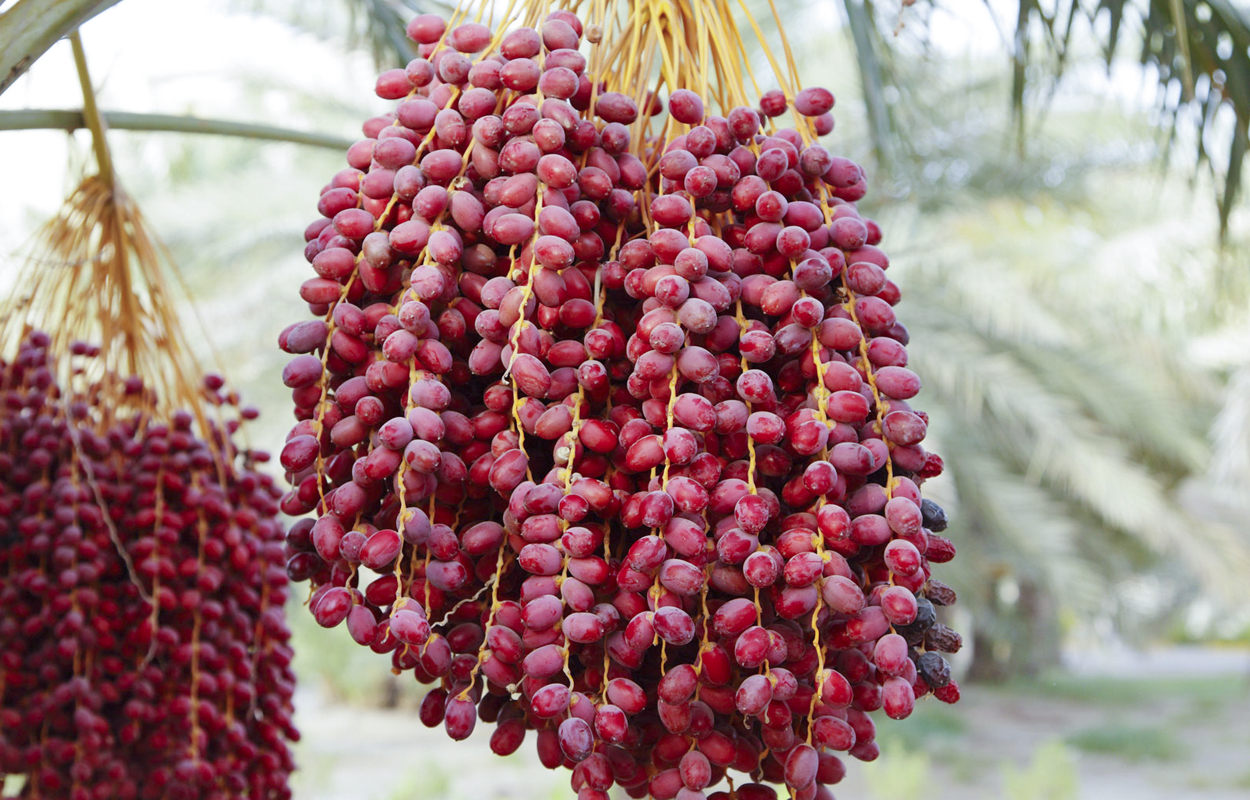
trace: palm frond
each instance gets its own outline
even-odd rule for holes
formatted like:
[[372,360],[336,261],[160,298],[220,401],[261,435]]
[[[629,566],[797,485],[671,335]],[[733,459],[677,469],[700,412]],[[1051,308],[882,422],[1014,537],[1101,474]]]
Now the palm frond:
[[1250,570],[1250,548],[1226,528],[1191,520],[1169,499],[1165,486],[1143,465],[1132,459],[1122,441],[1102,430],[1068,396],[1057,394],[1028,370],[1010,352],[993,349],[981,338],[957,329],[930,329],[926,338],[912,343],[916,367],[946,408],[962,425],[981,428],[990,445],[1011,468],[1085,510],[1102,525],[1122,532],[1158,555],[1183,561],[1207,585],[1233,598]]
[[1211,483],[1225,494],[1233,504],[1250,510],[1250,363],[1240,368],[1229,381],[1226,400],[1212,427],[1213,453],[1210,466]]
[[386,68],[402,66],[416,56],[416,45],[405,35],[406,25],[409,19],[432,5],[425,5],[407,0],[352,0],[350,7],[353,23],[352,29],[357,32],[357,42],[366,44],[376,64]]
[[[1225,164],[1210,166],[1221,181],[1218,200],[1221,239],[1227,235],[1229,218],[1241,183],[1242,164],[1247,148],[1247,130],[1250,114],[1250,15],[1227,0],[1099,0],[1095,3],[1082,3],[1091,21],[1105,11],[1109,26],[1090,25],[1096,33],[1102,28],[1105,55],[1109,65],[1121,46],[1129,18],[1136,18],[1135,40],[1140,48],[1140,62],[1156,71],[1160,89],[1157,102],[1165,124],[1173,124],[1183,116],[1196,128],[1194,161],[1210,164],[1210,154],[1216,146],[1226,147]],[[1232,110],[1231,126],[1225,124],[1224,109]]]
[[[990,3],[984,5],[1004,35],[1008,57],[1007,84],[1017,155],[1023,156],[1034,143],[1042,120],[1047,116],[1080,42],[1092,40],[1101,52],[1109,71],[1119,56],[1136,57],[1157,89],[1155,122],[1165,134],[1155,156],[1162,167],[1170,166],[1177,146],[1191,147],[1189,162],[1210,171],[1215,180],[1221,243],[1227,239],[1229,222],[1242,183],[1243,163],[1250,141],[1250,11],[1227,0],[1018,0],[1014,20],[998,20]],[[865,19],[850,12],[865,8],[854,0],[844,0],[856,47],[866,50],[859,60],[870,76],[875,61],[896,48],[887,33],[897,25],[888,15],[873,18],[879,39],[855,30]],[[907,109],[895,108],[880,121],[900,123]],[[968,14],[971,3],[946,3],[951,13]],[[918,5],[907,10],[904,20],[918,19]],[[912,134],[915,126],[907,123],[906,130]],[[888,136],[898,137],[898,131],[887,131]]]
[[1034,579],[1068,601],[1075,608],[1094,609],[1099,601],[1097,574],[1077,545],[1084,532],[1060,502],[1045,490],[1008,469],[1002,461],[993,457],[974,428],[961,427],[959,436],[943,437],[943,449],[958,466],[954,476],[959,499],[960,523],[953,537],[960,546],[960,559],[951,563],[952,581],[970,585],[980,579],[1006,571]]
[[[909,314],[922,331],[937,329],[973,334],[995,355],[1008,359],[1052,394],[1068,399],[1074,409],[1102,431],[1123,443],[1132,458],[1172,479],[1202,469],[1209,455],[1196,409],[1212,404],[1216,392],[1202,373],[1181,361],[1179,355],[1134,327],[1128,335],[1111,320],[1099,325],[1103,315],[1089,314],[1083,324],[1074,324],[1072,290],[1062,285],[1045,286],[1006,269],[985,269],[971,279],[964,270],[929,267],[907,277],[912,294],[922,294],[922,307]],[[933,309],[959,309],[958,319]]]
[[49,48],[63,37],[99,13],[116,4],[119,0],[70,0],[53,4],[30,0],[20,0],[12,6],[0,12],[0,83],[0,94],[10,86]]
[[871,0],[843,0],[843,5],[854,44],[871,139],[878,167],[888,170],[893,161],[891,142],[892,123],[886,102],[884,89],[888,82],[882,58],[881,30],[878,28]]
[[[1205,462],[1208,450],[1193,422],[1192,409],[1175,397],[1172,387],[1157,379],[1158,373],[1142,371],[1136,363],[1129,363],[1109,349],[1079,349],[1064,353],[1038,349],[1020,350],[1020,358],[1036,373],[1045,374],[1051,390],[1071,397],[1099,427],[1128,444],[1137,460],[1177,476],[1200,470]],[[1098,381],[1090,381],[1090,375],[1098,375]]]

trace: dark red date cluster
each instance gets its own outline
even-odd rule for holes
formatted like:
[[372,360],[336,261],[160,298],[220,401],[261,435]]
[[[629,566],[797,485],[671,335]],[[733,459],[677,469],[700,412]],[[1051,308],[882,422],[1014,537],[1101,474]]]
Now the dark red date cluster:
[[[145,386],[131,378],[114,394],[96,364],[99,349],[75,344],[69,354],[55,353],[46,334],[32,333],[11,362],[0,362],[0,774],[25,776],[19,797],[75,800],[287,798],[291,760],[293,674],[283,607],[287,594],[282,526],[277,518],[280,491],[270,477],[253,470],[254,453],[237,453],[228,440],[238,421],[212,429],[213,446],[196,436],[194,415],[176,412],[167,423],[127,406],[126,397],[142,409]],[[219,406],[230,405],[217,378],[209,376],[205,395]]]
[[826,797],[845,771],[837,753],[875,759],[873,710],[905,718],[917,697],[959,698],[942,653],[959,649],[959,636],[935,620],[935,607],[955,600],[929,569],[954,555],[941,509],[921,497],[920,486],[942,463],[922,446],[929,419],[909,403],[920,389],[893,306],[900,300],[876,226],[855,209],[867,186],[860,167],[814,141],[832,129],[833,96],[823,88],[764,95],[759,105],[708,116],[698,94],[678,88],[666,99],[631,97],[590,79],[578,17],[558,10],[540,26],[498,34],[475,22],[452,27],[427,14],[408,25],[421,57],[378,78],[377,94],[400,102],[393,113],[372,119],[321,196],[304,252],[317,274],[299,289],[315,318],[288,326],[278,342],[293,358],[283,372],[298,418],[280,455],[293,488],[281,502],[289,515],[316,513],[291,527],[289,576],[312,582],[311,612],[433,687],[422,705],[421,720],[463,740],[479,720],[496,723],[491,748],[508,755],[534,730],[543,764],[568,768],[583,800],[604,800],[615,783],[634,797],[699,800],[734,770],[747,776],[737,795],[764,800],[781,784],[798,800]]

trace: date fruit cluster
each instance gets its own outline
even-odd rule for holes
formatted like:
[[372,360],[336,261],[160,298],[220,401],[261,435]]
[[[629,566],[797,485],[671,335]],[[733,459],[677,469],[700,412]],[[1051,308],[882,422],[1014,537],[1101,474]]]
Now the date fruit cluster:
[[[236,451],[230,440],[238,421],[209,426],[209,443],[197,437],[195,415],[178,411],[166,423],[144,411],[148,390],[137,377],[122,381],[97,367],[99,348],[74,343],[65,354],[37,331],[24,339],[14,359],[0,363],[0,736],[0,773],[25,777],[18,797],[77,800],[287,798],[291,760],[293,674],[283,607],[288,593],[282,524],[277,519],[280,488],[252,466],[263,454]],[[208,376],[204,394],[221,408],[231,404],[216,376]]]
[[420,719],[462,740],[481,722],[494,723],[492,750],[511,754],[532,734],[544,765],[569,768],[580,799],[605,800],[614,784],[636,797],[700,800],[736,771],[739,798],[773,800],[779,786],[798,800],[824,797],[845,772],[840,755],[876,759],[873,711],[903,719],[924,694],[952,703],[960,695],[944,656],[961,642],[934,614],[955,597],[929,570],[954,555],[942,511],[919,491],[943,466],[923,445],[929,418],[911,405],[921,381],[908,366],[908,330],[894,317],[900,289],[890,280],[879,227],[856,209],[867,188],[863,170],[816,142],[833,128],[833,94],[815,87],[713,115],[690,89],[632,97],[589,75],[600,32],[557,10],[535,28],[498,31],[423,14],[407,26],[421,56],[377,78],[377,95],[398,102],[393,112],[371,119],[318,200],[319,219],[306,228],[306,256],[316,274],[299,288],[314,318],[292,324],[279,335],[297,420],[280,454],[291,486],[282,510],[302,518],[289,531],[288,575],[313,586],[309,608],[321,626],[336,627],[431,687]]

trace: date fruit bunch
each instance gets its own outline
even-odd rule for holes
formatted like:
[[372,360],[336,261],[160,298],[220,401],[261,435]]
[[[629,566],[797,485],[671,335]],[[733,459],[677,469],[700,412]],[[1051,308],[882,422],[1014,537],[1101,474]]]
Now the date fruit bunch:
[[838,754],[876,759],[874,711],[903,719],[924,694],[952,703],[960,692],[941,653],[959,649],[959,637],[934,618],[955,597],[929,570],[954,555],[941,509],[921,497],[920,485],[943,467],[922,445],[929,419],[910,405],[921,383],[911,370],[879,228],[855,208],[867,189],[863,170],[815,141],[834,126],[827,90],[776,91],[715,116],[693,90],[628,91],[603,68],[603,28],[556,10],[511,31],[420,15],[408,27],[420,57],[378,77],[377,94],[398,103],[393,112],[371,119],[321,196],[304,251],[316,274],[299,288],[314,318],[291,324],[279,336],[297,420],[280,455],[292,486],[282,510],[305,517],[290,529],[288,575],[312,582],[311,613],[431,687],[419,711],[423,722],[464,740],[480,720],[495,724],[490,747],[500,755],[514,752],[531,732],[544,765],[569,768],[579,798],[603,800],[617,783],[632,796],[699,800],[736,772],[741,798],[826,798],[845,770]]
[[116,174],[79,34],[70,34],[97,171],[87,175],[30,243],[26,265],[0,306],[0,785],[5,796],[50,800],[199,800],[237,798],[272,800],[290,797],[293,675],[283,608],[287,593],[278,487],[255,467],[268,456],[241,446],[240,422],[253,416],[215,374],[206,375],[192,354],[174,264]]
[[[259,454],[237,451],[230,440],[238,421],[210,427],[210,442],[198,438],[192,412],[174,412],[166,423],[146,413],[128,411],[128,398],[139,404],[152,387],[98,370],[99,348],[76,344],[59,353],[48,335],[35,331],[24,338],[14,358],[0,363],[0,694],[0,773],[26,777],[18,797],[113,800],[139,798],[285,798],[292,761],[287,742],[293,740],[291,648],[282,610],[287,594],[282,526],[275,517],[281,490],[252,464]],[[227,408],[233,401],[211,375],[204,390],[211,403]]]

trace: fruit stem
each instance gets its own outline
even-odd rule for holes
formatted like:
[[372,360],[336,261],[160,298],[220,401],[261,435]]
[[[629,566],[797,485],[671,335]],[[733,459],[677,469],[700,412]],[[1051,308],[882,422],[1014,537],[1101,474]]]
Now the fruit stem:
[[92,141],[100,175],[111,187],[114,181],[114,171],[111,156],[105,136],[105,123],[96,103],[95,93],[88,70],[85,53],[79,33],[76,29],[69,36],[74,56],[75,65],[83,97],[83,118],[92,135]]

